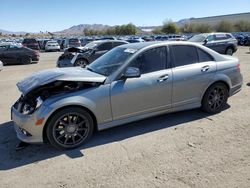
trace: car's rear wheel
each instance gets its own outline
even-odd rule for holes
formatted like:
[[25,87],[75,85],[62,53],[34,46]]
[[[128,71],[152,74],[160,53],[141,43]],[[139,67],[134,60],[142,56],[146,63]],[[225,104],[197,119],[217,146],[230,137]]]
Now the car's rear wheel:
[[87,60],[83,59],[77,59],[74,64],[74,66],[78,66],[85,67],[89,64]]
[[227,48],[225,53],[227,54],[225,55],[231,55],[232,57],[233,53],[233,49],[234,48],[231,47]]
[[70,107],[62,110],[58,112],[49,120],[48,125],[46,132],[47,133],[47,137],[52,146],[53,146],[59,149],[72,149],[77,147],[89,140],[93,133],[94,127],[94,122],[91,116],[88,112],[83,109]]
[[221,83],[215,83],[206,90],[208,91],[206,91],[202,101],[202,109],[207,112],[212,114],[221,112],[225,106],[227,102],[228,98],[228,90],[225,84]]

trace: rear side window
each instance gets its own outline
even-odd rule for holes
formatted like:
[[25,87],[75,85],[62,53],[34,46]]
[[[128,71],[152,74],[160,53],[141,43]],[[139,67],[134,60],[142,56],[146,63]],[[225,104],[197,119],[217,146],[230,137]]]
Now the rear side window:
[[100,51],[111,50],[112,48],[112,43],[110,42],[105,42],[107,43],[103,43],[98,46],[98,50]]
[[129,66],[139,68],[142,75],[143,74],[158,71],[165,69],[166,69],[166,59],[167,61],[166,48],[164,47],[160,47],[152,49],[151,49],[141,54],[137,59],[132,62]]
[[199,59],[200,62],[205,62],[214,61],[214,58],[209,54],[203,50],[199,48],[197,48]]
[[216,34],[215,36],[215,40],[223,40],[228,39],[227,35],[225,34]]
[[191,64],[197,63],[199,62],[199,58],[197,52],[196,47],[192,46],[184,45],[175,45],[171,46],[171,49],[175,64],[175,67],[183,66]]

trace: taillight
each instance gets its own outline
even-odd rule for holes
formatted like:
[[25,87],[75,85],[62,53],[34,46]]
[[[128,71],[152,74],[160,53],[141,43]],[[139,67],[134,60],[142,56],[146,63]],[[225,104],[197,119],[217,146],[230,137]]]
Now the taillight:
[[240,71],[240,62],[237,66],[238,71]]

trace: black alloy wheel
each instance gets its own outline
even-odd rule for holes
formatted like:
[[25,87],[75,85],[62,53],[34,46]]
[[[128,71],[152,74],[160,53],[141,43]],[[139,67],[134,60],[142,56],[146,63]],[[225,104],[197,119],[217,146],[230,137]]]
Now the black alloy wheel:
[[84,110],[80,108],[67,108],[55,114],[49,122],[47,130],[47,135],[48,139],[53,146],[60,149],[70,149],[75,148],[79,146],[85,142],[92,136],[94,125],[93,120],[89,113]]

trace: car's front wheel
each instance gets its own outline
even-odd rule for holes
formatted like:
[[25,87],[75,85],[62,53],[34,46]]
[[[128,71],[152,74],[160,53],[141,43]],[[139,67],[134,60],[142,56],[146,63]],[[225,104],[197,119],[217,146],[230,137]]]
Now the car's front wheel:
[[221,112],[225,106],[227,102],[229,93],[227,88],[225,84],[221,83],[215,83],[206,90],[208,91],[206,91],[202,101],[202,109],[207,112],[212,114]]
[[89,140],[93,133],[94,127],[94,122],[91,116],[88,112],[83,109],[76,107],[70,107],[59,111],[49,120],[46,132],[47,133],[47,137],[52,146],[53,146],[59,149],[72,149],[77,147]]

